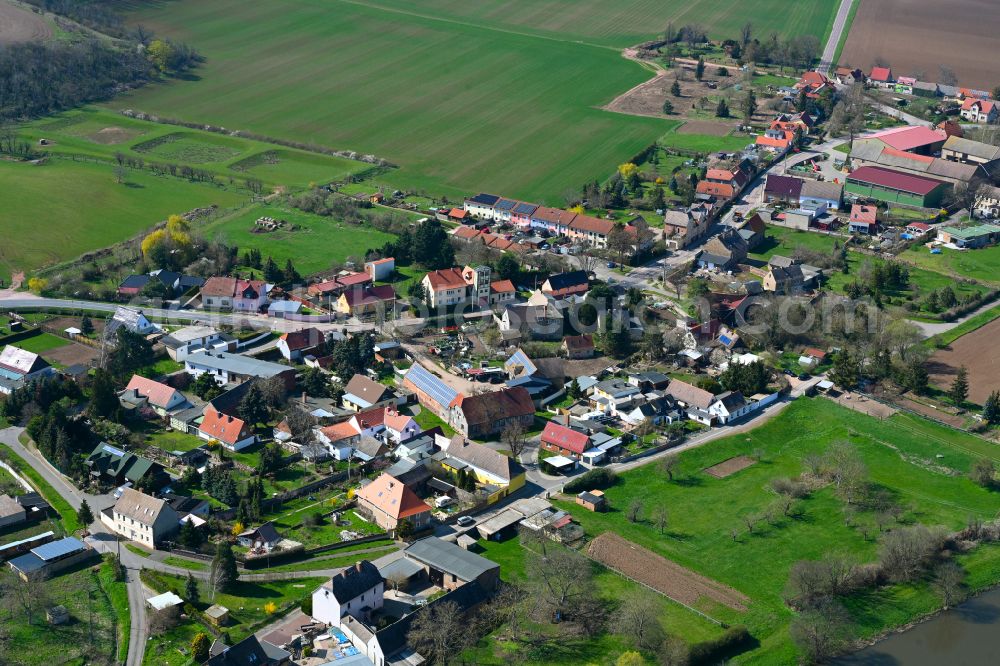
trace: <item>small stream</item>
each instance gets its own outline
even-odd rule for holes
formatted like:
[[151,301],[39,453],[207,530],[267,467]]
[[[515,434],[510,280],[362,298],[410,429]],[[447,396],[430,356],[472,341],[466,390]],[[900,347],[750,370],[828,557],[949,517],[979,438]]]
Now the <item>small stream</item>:
[[1000,588],[996,588],[901,633],[892,635],[880,643],[833,662],[838,666],[976,666],[1000,664]]

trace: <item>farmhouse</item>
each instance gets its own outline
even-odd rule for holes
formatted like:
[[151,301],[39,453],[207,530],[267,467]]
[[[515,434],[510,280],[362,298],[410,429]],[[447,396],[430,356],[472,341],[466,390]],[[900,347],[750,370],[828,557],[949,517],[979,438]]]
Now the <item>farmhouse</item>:
[[119,393],[119,400],[127,400],[133,404],[140,401],[147,404],[161,416],[165,416],[170,412],[190,406],[185,396],[178,390],[165,384],[134,374],[125,390]]
[[391,314],[395,308],[396,294],[392,285],[382,285],[376,286],[365,285],[349,288],[343,291],[337,301],[336,308],[338,312],[352,316],[363,317],[387,312]]
[[682,249],[701,238],[707,233],[714,208],[714,204],[704,202],[682,210],[667,210],[664,216],[663,235],[668,249],[677,250]]
[[853,204],[851,209],[849,221],[849,231],[853,233],[858,233],[870,235],[877,233],[877,216],[878,210],[876,206],[857,204]]
[[542,285],[541,292],[556,299],[564,299],[571,296],[585,294],[589,289],[589,280],[586,272],[581,270],[551,275]]
[[526,429],[532,425],[534,418],[534,405],[527,390],[519,386],[485,394],[469,396],[459,396],[457,403],[451,410],[449,424],[458,431],[470,437],[479,438],[489,436],[498,433],[511,424],[517,423]]
[[85,459],[84,463],[93,479],[104,483],[119,486],[129,481],[134,486],[144,485],[148,487],[159,488],[168,478],[162,465],[132,453],[126,452],[102,442],[96,446],[93,452]]
[[696,260],[699,267],[722,270],[732,270],[741,262],[746,260],[748,250],[747,243],[739,233],[733,228],[729,228],[706,242],[703,249],[699,251]]
[[361,434],[355,425],[346,421],[332,425],[314,429],[316,441],[325,446],[328,452],[337,460],[348,460],[353,455],[355,448],[361,440]]
[[764,194],[764,203],[779,203],[796,207],[800,205],[801,194],[803,183],[802,179],[790,176],[786,176],[775,174],[768,174],[765,181]]
[[236,347],[236,341],[230,336],[221,333],[212,327],[198,325],[181,328],[163,337],[160,341],[166,349],[168,356],[175,361],[182,361],[190,354],[202,351],[234,351]]
[[964,120],[975,123],[995,123],[1000,115],[1000,111],[997,101],[971,98],[968,98],[963,101],[959,114]]
[[386,530],[392,531],[397,529],[401,521],[406,520],[414,531],[420,531],[429,525],[431,516],[431,507],[424,502],[406,485],[387,473],[383,473],[374,480],[357,491],[356,496],[359,508],[372,517],[379,526]]
[[205,282],[201,289],[202,306],[206,309],[251,312],[259,312],[267,305],[269,286],[262,281],[237,279],[228,277],[212,277]]
[[369,273],[365,272],[342,271],[331,279],[311,284],[307,289],[307,294],[321,305],[332,306],[346,290],[354,288],[362,288],[372,283],[373,278]]
[[198,429],[198,436],[207,441],[216,441],[226,448],[232,451],[239,451],[257,442],[257,437],[252,428],[242,419],[218,411],[211,406],[205,408],[203,420]]
[[768,270],[762,281],[762,288],[766,291],[781,295],[791,295],[802,291],[804,284],[804,277],[801,265],[793,264],[786,266],[769,265]]
[[295,370],[287,366],[238,354],[218,352],[203,352],[188,356],[185,360],[185,371],[194,377],[208,373],[219,385],[238,384],[253,378],[267,379],[278,377],[283,379],[287,390],[293,389],[295,382]]
[[9,395],[17,388],[32,380],[55,374],[55,369],[37,354],[8,344],[0,354],[0,394]]
[[177,532],[179,525],[179,515],[165,500],[159,499],[127,487],[115,504],[101,513],[102,522],[115,532],[150,549],[154,549],[163,541]]
[[724,167],[720,165],[714,168],[709,168],[704,179],[698,182],[696,193],[712,196],[721,201],[728,201],[738,196],[749,180],[751,174],[741,165]]
[[514,459],[477,442],[469,441],[456,434],[443,449],[446,456],[441,462],[444,468],[457,473],[459,469],[465,469],[467,473],[473,474],[477,484],[494,488],[500,490],[491,494],[488,501],[492,503],[523,487],[525,480],[525,469]]
[[848,196],[870,198],[890,203],[895,203],[925,208],[934,208],[939,207],[946,193],[951,188],[950,184],[940,179],[914,175],[881,167],[865,166],[855,170],[847,177],[845,191]]
[[589,434],[583,431],[572,428],[566,424],[548,421],[541,435],[541,448],[561,455],[579,460],[583,457],[584,452],[592,448],[592,444]]
[[433,308],[437,308],[453,306],[468,302],[473,296],[472,285],[466,282],[461,270],[457,267],[432,271],[425,275],[421,283],[427,296],[429,305]]
[[582,334],[584,335],[566,336],[563,340],[561,347],[567,359],[573,360],[590,358],[594,357],[595,349],[592,335]]
[[339,627],[342,619],[345,615],[359,615],[382,608],[385,581],[377,567],[367,560],[362,560],[346,568],[316,589],[312,595],[312,617],[330,626]]
[[867,78],[871,85],[882,88],[892,88],[895,80],[889,67],[878,66],[873,67]]
[[[982,174],[979,166],[954,160],[947,160],[898,150],[882,146],[877,143],[869,143],[855,146],[851,153],[851,161],[855,168],[867,165],[880,166],[910,174],[932,177],[952,184],[967,183]],[[957,137],[949,137],[950,141]]]

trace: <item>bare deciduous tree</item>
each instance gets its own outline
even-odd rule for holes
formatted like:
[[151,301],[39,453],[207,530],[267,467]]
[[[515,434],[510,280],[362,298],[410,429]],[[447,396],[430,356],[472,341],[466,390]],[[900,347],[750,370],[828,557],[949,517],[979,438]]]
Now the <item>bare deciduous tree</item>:
[[678,456],[675,454],[670,454],[660,459],[659,466],[660,471],[668,476],[669,480],[674,481],[674,472],[678,464],[679,460]]
[[567,617],[572,617],[578,610],[578,603],[585,598],[592,597],[592,587],[593,569],[590,561],[578,553],[563,547],[551,547],[546,557],[534,555],[529,558],[529,582],[532,594],[538,605],[548,616],[551,620],[560,621]]
[[503,430],[501,434],[501,441],[510,452],[513,459],[518,460],[525,449],[527,444],[527,439],[524,427],[518,422],[515,421],[508,424]]
[[961,566],[954,562],[950,561],[937,566],[932,584],[935,590],[939,593],[946,608],[952,606],[966,597],[963,584],[965,573]]
[[793,621],[789,630],[793,641],[800,649],[810,664],[821,661],[835,654],[849,642],[852,634],[852,628],[847,614],[839,603],[828,601],[815,608],[800,613]]
[[883,571],[890,579],[896,582],[910,580],[922,572],[939,553],[945,538],[944,532],[939,529],[931,529],[923,525],[916,525],[894,529],[883,536],[880,554],[880,563]]
[[637,647],[646,650],[653,650],[662,643],[665,637],[659,621],[659,608],[654,597],[646,591],[636,591],[627,596],[616,614],[616,625],[620,631],[634,640]]
[[632,500],[627,509],[626,516],[629,522],[636,523],[643,508],[643,504],[641,500],[637,498]]
[[407,641],[422,654],[426,655],[436,664],[446,665],[473,641],[460,606],[452,602],[436,603],[417,614],[407,635]]
[[669,519],[669,513],[667,508],[662,505],[657,505],[654,509],[652,515],[653,521],[656,525],[661,535],[663,534]]

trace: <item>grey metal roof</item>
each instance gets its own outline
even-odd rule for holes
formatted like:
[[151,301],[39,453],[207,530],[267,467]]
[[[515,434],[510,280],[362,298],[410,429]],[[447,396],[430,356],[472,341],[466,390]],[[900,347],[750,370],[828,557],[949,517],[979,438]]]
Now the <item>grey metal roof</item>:
[[383,578],[390,580],[395,576],[400,576],[408,578],[420,573],[423,569],[421,564],[413,560],[402,557],[378,569]]
[[185,359],[186,363],[193,367],[219,370],[240,375],[266,378],[275,376],[291,369],[290,367],[237,354],[223,353],[202,352],[190,356]]
[[40,570],[45,567],[45,562],[31,552],[9,560],[8,564],[18,571],[27,574]]
[[454,544],[448,543],[437,537],[431,536],[415,542],[405,549],[404,556],[426,564],[437,570],[454,575],[458,578],[465,581],[473,581],[486,572],[499,568],[499,565],[485,558],[465,550]]
[[43,561],[49,561],[60,558],[85,549],[87,547],[80,541],[73,537],[66,537],[60,540],[41,545],[31,550],[31,552]]
[[458,392],[428,370],[421,363],[414,363],[405,375],[405,379],[411,383],[418,389],[425,393],[441,406],[446,407],[458,396]]

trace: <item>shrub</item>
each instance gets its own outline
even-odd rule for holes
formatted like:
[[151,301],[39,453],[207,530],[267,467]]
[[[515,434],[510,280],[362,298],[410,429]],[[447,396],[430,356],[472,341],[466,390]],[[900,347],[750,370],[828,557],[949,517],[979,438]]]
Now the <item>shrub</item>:
[[746,627],[742,625],[738,625],[729,628],[724,634],[717,638],[694,644],[691,648],[689,655],[689,663],[693,666],[700,664],[714,664],[719,662],[749,646],[753,638]]
[[617,482],[617,476],[613,470],[605,468],[597,468],[589,471],[565,485],[564,490],[568,493],[575,493],[587,490],[600,489],[602,490],[612,486]]

